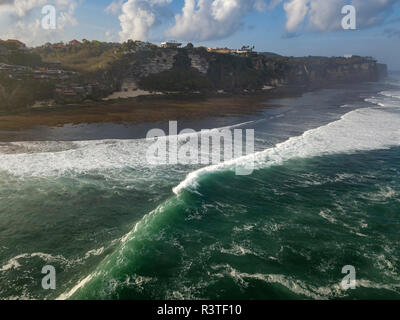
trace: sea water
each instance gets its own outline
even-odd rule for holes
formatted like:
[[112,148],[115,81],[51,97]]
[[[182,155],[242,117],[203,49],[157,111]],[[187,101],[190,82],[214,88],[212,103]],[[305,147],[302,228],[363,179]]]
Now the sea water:
[[[148,165],[145,155],[151,141],[144,139],[123,139],[80,141],[46,141],[1,143],[0,148],[0,298],[5,299],[400,299],[400,82],[394,76],[382,83],[313,91],[302,96],[272,101],[277,107],[268,109],[250,121],[239,121],[229,128],[255,129],[256,152],[228,162],[210,166],[188,165]],[[56,267],[57,290],[45,290],[41,287],[42,269],[46,264]],[[349,265],[356,269],[356,288],[347,290],[342,287],[343,267]],[[235,175],[235,167],[252,160],[256,168],[250,176]]]

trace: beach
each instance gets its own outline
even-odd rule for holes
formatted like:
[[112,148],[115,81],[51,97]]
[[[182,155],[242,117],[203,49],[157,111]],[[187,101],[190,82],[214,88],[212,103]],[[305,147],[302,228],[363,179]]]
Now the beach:
[[[133,132],[131,138],[140,137],[157,124],[161,124],[176,120],[182,123],[187,123],[199,127],[194,123],[206,119],[223,119],[228,123],[230,118],[236,119],[236,117],[257,115],[265,109],[271,107],[268,100],[299,95],[307,89],[303,88],[290,87],[268,90],[267,92],[231,95],[225,94],[206,96],[198,94],[180,94],[147,96],[103,102],[88,102],[82,105],[69,105],[27,110],[12,114],[0,114],[0,141],[37,140],[46,139],[47,134],[51,138],[55,133],[58,139],[62,139],[62,135],[58,137],[57,132],[68,135],[63,139],[85,139],[84,134],[95,137],[108,134],[103,130],[98,128],[104,126],[120,127],[123,132],[125,127],[141,127]],[[113,134],[116,130],[108,130]]]

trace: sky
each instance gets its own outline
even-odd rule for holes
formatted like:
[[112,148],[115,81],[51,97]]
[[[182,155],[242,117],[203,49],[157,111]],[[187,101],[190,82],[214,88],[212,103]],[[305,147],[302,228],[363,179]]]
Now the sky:
[[[391,70],[400,70],[400,0],[51,0],[0,0],[0,39],[19,39],[31,47],[48,42],[68,41],[74,39],[82,39],[121,42],[131,39],[158,43],[168,40],[177,40],[183,43],[191,42],[201,46],[239,48],[245,45],[255,46],[256,50],[274,52],[287,56],[342,56],[348,54],[376,57],[380,61],[388,64]],[[45,5],[53,5],[56,10],[56,29],[44,29],[41,22],[47,15],[41,11]],[[356,30],[344,30],[341,21],[348,15],[342,13],[342,8],[347,5],[351,5],[355,8]]]

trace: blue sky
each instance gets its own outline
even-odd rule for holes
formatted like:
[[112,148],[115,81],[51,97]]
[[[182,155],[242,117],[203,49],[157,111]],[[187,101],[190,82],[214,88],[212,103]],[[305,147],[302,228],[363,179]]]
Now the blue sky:
[[[33,31],[33,22],[41,17],[40,8],[48,2],[44,0],[32,0],[38,5],[31,8],[24,8],[22,16],[15,0],[0,0],[0,38],[11,37],[18,38],[34,45],[45,42],[48,38],[51,41],[88,38],[106,41],[123,41],[131,37],[156,43],[169,39],[174,39],[206,46],[239,48],[243,45],[254,45],[258,51],[269,51],[290,56],[306,56],[310,55],[339,56],[346,54],[355,54],[376,57],[383,62],[388,63],[391,69],[400,70],[400,0],[219,0],[114,0],[113,10],[106,10],[113,0],[54,0],[47,3],[57,6],[59,20],[64,14],[63,26],[49,36],[42,30]],[[341,21],[344,16],[340,11],[344,4],[353,4],[356,8],[357,30],[342,30]],[[182,15],[182,7],[192,4],[196,6]],[[179,20],[174,15],[181,15]],[[10,21],[15,21],[16,28]]]

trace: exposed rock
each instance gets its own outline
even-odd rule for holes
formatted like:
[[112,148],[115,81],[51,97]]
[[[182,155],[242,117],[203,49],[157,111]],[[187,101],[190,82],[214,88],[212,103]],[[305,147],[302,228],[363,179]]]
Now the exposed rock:
[[209,67],[209,63],[206,58],[202,57],[199,55],[193,54],[189,54],[189,58],[191,59],[191,63],[192,67],[204,74],[207,74]]

